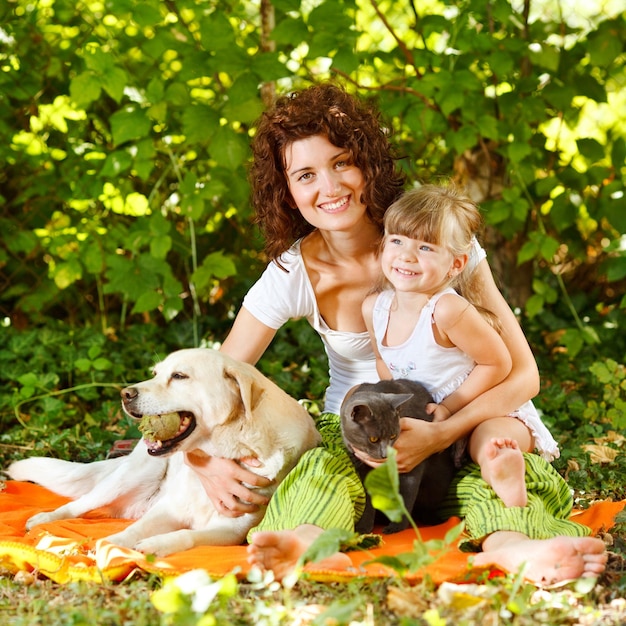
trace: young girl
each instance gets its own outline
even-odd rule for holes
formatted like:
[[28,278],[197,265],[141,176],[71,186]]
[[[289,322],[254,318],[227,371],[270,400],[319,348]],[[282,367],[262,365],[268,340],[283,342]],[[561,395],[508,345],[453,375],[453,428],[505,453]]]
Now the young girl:
[[[425,384],[436,404],[435,420],[444,420],[505,379],[510,372],[512,360],[504,341],[486,314],[457,293],[453,287],[470,296],[476,289],[468,263],[481,222],[479,211],[470,199],[462,196],[451,186],[426,185],[407,192],[389,208],[385,216],[385,229],[381,257],[382,272],[390,289],[367,296],[362,309],[364,318],[372,339],[377,360],[377,370],[381,378],[408,378]],[[521,408],[506,416],[485,420],[474,429],[469,439],[468,449],[471,457],[480,466],[482,476],[508,508],[526,506],[525,463],[522,451],[529,452],[536,446],[541,455],[549,461],[560,455],[556,443],[542,422],[532,403],[528,401]]]
[[[378,256],[384,212],[403,190],[403,177],[398,173],[387,130],[379,112],[335,85],[321,84],[281,97],[260,118],[253,143],[252,190],[257,219],[264,232],[270,265],[247,295],[221,350],[240,360],[255,364],[286,320],[305,317],[320,336],[329,358],[330,382],[325,399],[325,412],[316,420],[324,445],[307,452],[273,495],[257,533],[250,534],[250,561],[274,572],[279,579],[292,569],[311,542],[327,528],[353,529],[364,507],[364,489],[343,446],[338,413],[341,401],[349,389],[360,382],[378,380],[372,347],[361,313],[362,302],[381,272]],[[606,559],[603,542],[583,535],[590,531],[568,520],[573,499],[565,482],[547,463],[532,478],[532,485],[541,480],[542,490],[536,496],[536,505],[506,510],[520,512],[514,523],[503,524],[494,513],[489,494],[476,493],[480,476],[468,475],[455,495],[450,513],[465,517],[467,528],[486,554],[474,557],[477,565],[496,563],[504,569],[515,570],[524,562],[531,561],[525,575],[532,579],[562,580],[566,577],[590,576],[603,570]],[[538,392],[538,373],[530,348],[516,320],[494,283],[483,252],[474,261],[483,280],[479,298],[500,317],[513,363],[509,376],[444,422],[412,424],[398,439],[398,465],[402,472],[469,433],[490,414],[506,415]],[[237,516],[266,501],[245,486],[262,484],[264,480],[232,460],[188,454],[187,461],[196,470],[211,500],[222,515]],[[331,559],[333,565],[344,566],[352,562],[341,553]]]

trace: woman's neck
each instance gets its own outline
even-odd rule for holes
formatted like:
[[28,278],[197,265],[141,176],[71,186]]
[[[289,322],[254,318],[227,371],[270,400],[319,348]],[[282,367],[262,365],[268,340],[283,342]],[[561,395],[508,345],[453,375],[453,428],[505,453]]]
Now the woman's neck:
[[372,223],[363,223],[358,230],[346,231],[325,231],[317,230],[308,235],[305,239],[305,246],[319,261],[332,262],[336,263],[344,261],[357,260],[372,254],[377,254],[381,235],[379,229]]

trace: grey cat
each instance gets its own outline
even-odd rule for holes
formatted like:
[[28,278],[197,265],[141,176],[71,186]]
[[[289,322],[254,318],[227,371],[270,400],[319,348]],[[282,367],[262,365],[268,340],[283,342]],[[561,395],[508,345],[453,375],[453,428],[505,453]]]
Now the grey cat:
[[[383,460],[387,457],[387,447],[393,445],[400,433],[400,418],[405,416],[432,422],[433,416],[426,413],[425,406],[433,400],[429,393],[420,383],[405,379],[383,380],[376,383],[362,383],[343,401],[340,412],[343,439],[363,483],[371,468],[356,458],[353,453],[353,449],[361,450],[373,458]],[[416,521],[427,524],[438,523],[437,509],[446,494],[455,471],[452,450],[449,448],[430,457],[409,472],[399,474],[399,488],[407,509]],[[365,511],[356,526],[357,533],[372,533],[376,514],[368,493]],[[409,520],[404,518],[399,522],[392,522],[382,530],[387,534],[398,532],[409,527]]]

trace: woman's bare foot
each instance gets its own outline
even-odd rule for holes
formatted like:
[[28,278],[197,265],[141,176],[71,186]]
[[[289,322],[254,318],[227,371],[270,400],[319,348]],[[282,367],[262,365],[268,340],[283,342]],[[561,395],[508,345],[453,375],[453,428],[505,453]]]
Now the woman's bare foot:
[[[300,558],[324,530],[314,525],[302,525],[293,530],[275,531],[265,531],[254,533],[251,538],[251,542],[247,549],[248,553],[248,562],[265,570],[271,570],[277,580],[281,580],[296,568]],[[344,570],[352,566],[352,562],[348,556],[339,552],[329,557],[311,564],[317,569],[333,569]]]
[[602,540],[590,537],[574,537],[560,536],[543,540],[533,540],[519,533],[501,531],[489,536],[483,544],[483,552],[474,556],[474,565],[481,566],[494,565],[514,574],[525,564],[524,577],[534,583],[542,585],[551,585],[583,577],[597,576],[604,571],[607,561],[607,555]]
[[482,477],[493,489],[507,507],[522,507],[527,505],[527,494],[525,482],[525,461],[517,442],[512,438],[492,438],[485,444],[481,453],[480,464]]

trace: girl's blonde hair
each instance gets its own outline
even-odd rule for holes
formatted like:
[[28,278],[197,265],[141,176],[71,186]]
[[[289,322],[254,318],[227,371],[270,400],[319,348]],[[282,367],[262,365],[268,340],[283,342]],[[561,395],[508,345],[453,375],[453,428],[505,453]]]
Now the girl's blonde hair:
[[[406,192],[388,208],[384,218],[385,235],[393,234],[424,241],[448,249],[454,257],[471,254],[474,238],[480,234],[483,228],[483,220],[477,205],[455,185],[450,182],[445,185],[427,184]],[[454,288],[483,314],[493,326],[500,327],[494,315],[489,311],[480,306],[475,295],[481,293],[478,274],[467,266],[452,278],[449,286]]]

